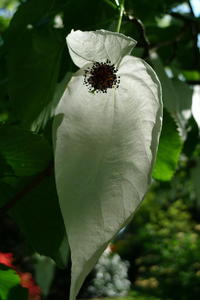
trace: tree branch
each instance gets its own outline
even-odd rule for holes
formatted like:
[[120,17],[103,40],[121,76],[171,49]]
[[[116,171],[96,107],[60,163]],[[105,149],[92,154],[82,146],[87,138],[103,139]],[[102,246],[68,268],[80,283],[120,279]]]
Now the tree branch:
[[192,22],[196,24],[200,23],[199,22],[198,20],[195,16],[187,15],[189,14],[185,15],[187,14],[182,14],[175,12],[169,12],[168,14],[173,17],[183,21],[186,22]]
[[191,14],[194,18],[195,16],[192,5],[191,4],[190,0],[187,0],[188,5],[190,9]]
[[[198,70],[200,67],[200,58],[198,44],[198,33],[199,35],[198,25],[196,23],[192,23],[191,26],[192,35],[194,39],[194,51],[195,59],[197,66]],[[192,5],[191,4],[190,0],[187,0],[188,5],[190,9],[190,13],[193,18],[195,18],[195,16]]]
[[178,34],[174,38],[170,40],[166,40],[160,43],[157,43],[154,48],[154,46],[151,48],[154,50],[156,50],[161,47],[166,46],[172,45],[178,43],[184,35],[187,29],[185,26],[184,26]]
[[200,66],[200,58],[198,44],[199,23],[198,18],[196,18],[194,13],[193,8],[190,2],[190,0],[187,0],[188,5],[190,9],[190,15],[185,15],[173,12],[170,13],[171,16],[179,19],[183,21],[187,27],[191,30],[191,34],[193,38],[194,44],[194,52],[195,62],[198,69]]
[[144,25],[140,19],[136,18],[135,17],[131,15],[125,14],[125,16],[129,22],[131,22],[136,25],[137,28],[139,33],[140,33],[141,41],[143,42],[141,42],[144,48],[144,52],[142,58],[146,58],[149,57],[150,43],[146,34],[145,26]]
[[45,169],[41,172],[35,177],[34,177],[32,181],[27,184],[24,188],[15,195],[6,203],[0,208],[0,216],[4,215],[5,214],[10,210],[25,196],[41,183],[44,179],[52,174],[53,168],[53,162],[51,161],[47,167],[46,169]]

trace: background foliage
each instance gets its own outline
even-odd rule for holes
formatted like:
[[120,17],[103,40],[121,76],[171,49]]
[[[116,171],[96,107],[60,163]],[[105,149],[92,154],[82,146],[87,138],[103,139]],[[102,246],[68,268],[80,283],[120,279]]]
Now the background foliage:
[[[41,295],[29,295],[29,299],[36,300],[36,296],[48,299],[65,299],[69,278],[69,260],[67,239],[58,203],[54,180],[51,129],[54,110],[72,74],[77,69],[72,63],[66,48],[65,37],[73,29],[90,30],[103,29],[116,31],[119,14],[118,0],[28,0],[24,1],[10,0],[1,0],[0,15],[0,178],[0,249],[2,253],[13,252],[15,259],[15,267],[0,262],[0,283],[8,288],[0,291],[0,300],[8,300],[8,293],[12,293],[13,287],[19,291],[15,295],[15,300],[27,300],[27,286],[20,289],[19,272],[32,272],[42,290]],[[196,299],[199,294],[200,272],[200,246],[199,242],[200,218],[200,191],[199,187],[200,167],[199,119],[197,110],[200,105],[200,58],[199,51],[200,13],[195,13],[199,1],[167,0],[126,0],[121,32],[132,37],[138,41],[133,54],[146,60],[156,71],[163,87],[164,115],[163,127],[156,164],[153,173],[153,185],[147,197],[132,223],[119,235],[112,245],[112,251],[120,254],[122,259],[130,262],[128,276],[132,291],[128,299],[151,300],[168,299]],[[95,271],[89,278],[81,294],[88,298],[87,287],[95,276]],[[37,256],[35,252],[46,256]],[[109,280],[113,282],[112,275]]]

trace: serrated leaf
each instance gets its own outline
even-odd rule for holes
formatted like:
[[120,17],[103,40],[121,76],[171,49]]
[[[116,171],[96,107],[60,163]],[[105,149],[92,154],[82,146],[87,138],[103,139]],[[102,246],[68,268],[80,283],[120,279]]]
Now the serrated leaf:
[[191,113],[192,101],[193,90],[189,85],[182,81],[176,78],[177,79],[172,79],[172,83],[175,91],[178,98],[178,102],[174,104],[176,109],[176,114],[178,115],[178,119],[182,128],[185,128],[190,117],[191,117]]
[[182,147],[182,142],[178,132],[176,123],[170,115],[166,110],[164,110],[163,119],[163,125],[161,134],[160,139],[156,161],[153,172],[153,177],[158,180],[167,181],[171,180],[171,179],[173,175],[176,170],[177,165],[180,155]]
[[188,158],[192,157],[195,150],[199,142],[200,142],[199,129],[196,122],[195,121],[193,117],[189,119],[188,125],[188,129],[187,138],[185,142],[184,143],[183,152]]
[[11,171],[17,176],[28,176],[33,175],[43,170],[48,164],[52,156],[52,152],[51,148],[49,144],[42,136],[34,134],[32,132],[13,126],[5,125],[0,128],[0,154],[3,158],[8,166],[12,169]]

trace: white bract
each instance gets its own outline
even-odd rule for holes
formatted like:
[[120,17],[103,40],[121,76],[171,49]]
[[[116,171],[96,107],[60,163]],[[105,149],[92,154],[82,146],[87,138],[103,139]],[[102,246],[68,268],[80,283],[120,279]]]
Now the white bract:
[[57,107],[54,125],[55,171],[57,188],[61,209],[65,224],[71,251],[72,269],[70,300],[74,300],[85,278],[93,267],[111,239],[133,216],[134,212],[146,193],[150,180],[150,176],[156,154],[161,127],[162,111],[161,90],[159,81],[154,71],[145,61],[129,55],[136,42],[132,39],[121,34],[101,30],[93,32],[72,31],[67,37],[67,43],[71,57],[75,64],[81,68],[71,79]]

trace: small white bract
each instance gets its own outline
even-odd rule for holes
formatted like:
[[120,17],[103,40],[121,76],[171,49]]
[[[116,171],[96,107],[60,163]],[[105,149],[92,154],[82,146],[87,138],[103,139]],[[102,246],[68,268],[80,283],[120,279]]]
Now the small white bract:
[[156,154],[161,127],[162,111],[161,90],[159,81],[154,71],[145,61],[129,55],[136,43],[134,40],[121,34],[101,30],[92,32],[72,31],[67,37],[67,43],[72,60],[80,69],[71,79],[57,107],[53,130],[55,154],[55,170],[56,182],[60,205],[65,224],[71,251],[72,267],[72,275],[70,300],[74,300],[85,278],[93,267],[111,239],[133,216],[134,212],[146,193],[150,180],[151,173]]

